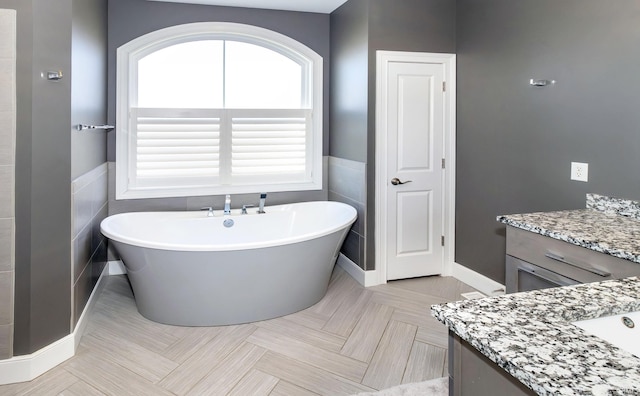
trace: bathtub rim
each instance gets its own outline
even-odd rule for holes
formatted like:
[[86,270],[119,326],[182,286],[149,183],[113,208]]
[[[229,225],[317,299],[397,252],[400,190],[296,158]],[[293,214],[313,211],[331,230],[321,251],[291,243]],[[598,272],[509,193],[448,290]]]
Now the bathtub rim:
[[[351,216],[331,227],[324,228],[317,231],[276,239],[271,239],[257,242],[214,245],[167,243],[156,243],[150,240],[128,237],[120,233],[114,233],[108,229],[108,224],[118,217],[131,216],[138,214],[150,215],[155,214],[179,213],[188,214],[194,218],[206,217],[206,214],[200,211],[190,211],[186,210],[176,211],[153,211],[127,212],[111,215],[100,222],[100,232],[108,239],[133,246],[154,249],[172,251],[212,251],[236,251],[263,248],[297,243],[323,237],[345,228],[350,228],[357,219],[357,211],[352,205],[337,201],[310,201],[268,206],[264,207],[267,214],[271,211],[285,211],[287,206],[308,206],[321,204],[325,205],[340,206],[351,212]],[[233,218],[239,216],[240,210],[232,210],[232,215],[215,215],[217,219]],[[259,216],[257,213],[246,216]]]

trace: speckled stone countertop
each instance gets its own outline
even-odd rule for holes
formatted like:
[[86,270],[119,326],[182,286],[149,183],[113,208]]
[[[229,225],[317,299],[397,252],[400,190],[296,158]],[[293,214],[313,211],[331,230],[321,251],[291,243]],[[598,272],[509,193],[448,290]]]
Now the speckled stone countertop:
[[640,359],[574,326],[571,322],[636,311],[640,309],[640,280],[634,277],[625,279],[532,291],[474,300],[469,300],[431,306],[432,315],[442,322],[452,331],[525,385],[540,395],[640,395]]
[[640,204],[635,201],[629,201],[606,197],[594,194],[587,194],[587,209],[507,215],[498,216],[496,220],[511,226],[536,233],[620,258],[640,263]]
[[[640,279],[633,278],[554,288],[431,306],[432,315],[442,322],[452,331],[539,395],[640,395],[640,359],[574,326],[571,322],[636,311],[640,310]],[[502,216],[497,219],[506,224],[625,259],[640,263],[640,206],[638,202],[615,199],[593,194],[587,194],[587,209]]]

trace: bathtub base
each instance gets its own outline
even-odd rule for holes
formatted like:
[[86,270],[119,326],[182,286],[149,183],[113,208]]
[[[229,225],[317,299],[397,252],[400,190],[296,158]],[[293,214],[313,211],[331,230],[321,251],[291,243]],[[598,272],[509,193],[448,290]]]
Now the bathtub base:
[[126,266],[139,312],[148,319],[165,324],[185,326],[212,326],[238,324],[264,320],[286,315],[308,308],[322,299],[326,292],[332,271],[340,248],[348,229],[344,229],[316,239],[287,245],[237,251],[202,252],[198,251],[172,251],[139,247],[111,240]]

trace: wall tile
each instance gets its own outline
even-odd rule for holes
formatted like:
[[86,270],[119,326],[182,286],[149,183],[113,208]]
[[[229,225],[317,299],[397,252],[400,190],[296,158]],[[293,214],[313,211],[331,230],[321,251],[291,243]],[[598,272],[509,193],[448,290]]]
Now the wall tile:
[[73,241],[73,264],[72,268],[73,280],[76,281],[89,262],[92,254],[91,247],[91,228],[86,226]]
[[0,90],[0,111],[9,111],[13,112],[15,107],[15,90],[14,86],[15,82],[15,59],[4,59],[0,58],[0,87],[3,87]]
[[91,223],[92,213],[92,205],[93,191],[90,184],[75,192],[72,196],[73,203],[72,201],[73,208],[72,212],[73,216],[72,223],[72,237],[76,237],[79,233]]
[[91,182],[92,193],[92,216],[94,216],[107,204],[108,200],[108,175],[105,168],[105,171],[99,174],[97,178]]
[[0,166],[0,218],[10,218],[14,217],[14,166]]
[[14,165],[15,161],[15,119],[14,112],[10,111],[0,112],[0,165]]
[[16,11],[4,9],[0,11],[0,359],[12,358],[13,352],[14,271],[14,259],[15,173],[15,133],[16,111]]
[[345,203],[355,208],[357,212],[357,218],[351,229],[359,234],[363,235],[364,233],[365,209],[364,204],[355,201],[351,199],[338,194],[330,190],[329,195],[329,201],[335,201]]
[[74,298],[72,329],[76,326],[79,318],[93,289],[91,282],[91,276],[92,272],[90,266],[86,266],[84,271],[79,276],[73,287],[73,298]]
[[352,261],[359,266],[364,269],[363,264],[360,259],[360,237],[356,232],[350,231],[347,236],[343,245],[340,252]]
[[87,265],[82,268],[73,287],[73,327],[74,329],[93,291],[106,264],[107,254],[107,246],[102,242],[95,250]]
[[365,270],[365,237],[362,236],[365,234],[366,202],[366,164],[364,163],[329,156],[329,200],[347,203],[357,209],[358,214],[358,218],[352,227],[343,247],[342,252],[351,260]]
[[113,261],[120,260],[120,257],[118,253],[114,247],[113,248],[113,244],[110,244],[108,241],[107,244],[107,261]]
[[101,177],[105,173],[108,171],[108,166],[106,162],[93,169],[79,176],[72,181],[72,194],[73,194],[86,187],[89,186]]
[[369,270],[373,270],[376,268],[368,268],[366,258],[366,239],[365,237],[360,235],[359,238],[359,262],[358,262],[361,267],[362,268],[368,271]]
[[356,201],[362,203],[366,202],[365,164],[359,162],[351,161],[333,157],[329,157],[329,190]]
[[14,59],[16,56],[16,44],[15,40],[16,34],[16,18],[17,12],[14,10],[4,8],[0,14],[0,57],[5,58]]
[[14,268],[14,219],[10,218],[8,219],[0,219],[0,272],[9,271],[13,270]]
[[0,360],[12,358],[13,354],[13,324],[8,325],[0,325]]
[[101,243],[94,252],[94,253],[91,259],[91,278],[92,290],[98,280],[107,262],[107,253],[106,240],[105,243]]
[[108,211],[108,207],[105,203],[99,212],[94,216],[91,222],[91,240],[90,251],[93,253],[102,242],[106,239],[103,235],[100,230],[100,223],[107,217]]
[[14,289],[14,271],[7,271],[5,272],[0,272],[0,302],[2,302],[0,305],[0,325],[7,325],[13,323]]

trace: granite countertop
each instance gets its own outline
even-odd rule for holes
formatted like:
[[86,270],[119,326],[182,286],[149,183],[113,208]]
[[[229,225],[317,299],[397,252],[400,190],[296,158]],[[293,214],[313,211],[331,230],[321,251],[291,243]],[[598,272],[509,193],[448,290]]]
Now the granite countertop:
[[[640,359],[571,324],[572,322],[636,311],[640,310],[640,278],[632,278],[561,287],[431,306],[432,315],[442,322],[452,331],[506,371],[540,395],[640,395]],[[587,193],[587,209],[499,216],[498,221],[516,227],[617,257],[640,263],[640,202],[616,199]]]
[[636,311],[640,310],[640,279],[635,277],[625,279],[554,288],[431,306],[432,315],[442,322],[452,331],[521,382],[540,395],[640,395],[640,358],[618,348],[599,338],[588,334],[570,322]]
[[511,226],[536,233],[620,258],[640,263],[640,205],[634,201],[628,201],[610,198],[594,194],[587,194],[587,209],[507,215],[497,216],[498,221]]

